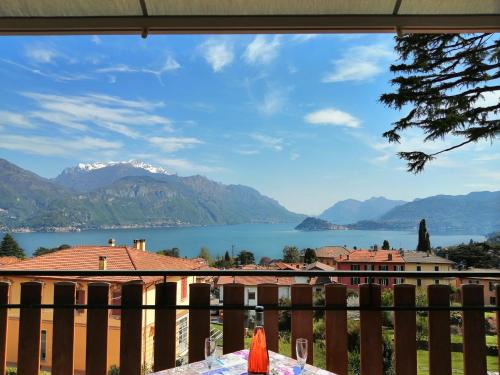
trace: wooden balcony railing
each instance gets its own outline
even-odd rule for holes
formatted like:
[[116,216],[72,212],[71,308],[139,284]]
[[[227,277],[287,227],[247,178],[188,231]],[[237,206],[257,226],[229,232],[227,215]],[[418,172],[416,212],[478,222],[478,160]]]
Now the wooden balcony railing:
[[[5,374],[6,365],[8,309],[20,309],[18,340],[18,375],[34,375],[40,372],[41,309],[53,309],[52,375],[70,375],[75,371],[73,365],[75,318],[74,309],[86,309],[86,374],[106,375],[108,370],[107,355],[108,309],[121,309],[120,352],[120,375],[141,375],[142,309],[155,309],[154,371],[175,367],[176,353],[176,309],[189,310],[189,362],[204,360],[204,339],[210,335],[210,310],[216,308],[223,309],[223,353],[232,352],[244,348],[244,311],[252,308],[244,305],[244,286],[240,284],[228,284],[224,286],[224,301],[222,306],[210,305],[210,284],[190,284],[189,305],[176,305],[177,285],[174,281],[155,284],[155,305],[143,305],[143,281],[133,281],[122,284],[121,306],[110,305],[110,283],[92,282],[88,287],[88,301],[87,305],[75,304],[75,282],[55,282],[53,304],[42,304],[42,283],[36,280],[21,283],[20,304],[9,304],[9,283],[0,281],[0,374]],[[394,311],[394,330],[395,370],[397,375],[417,375],[416,311],[428,311],[429,369],[431,375],[451,375],[450,311],[462,311],[464,370],[465,375],[486,375],[486,353],[484,311],[495,311],[499,314],[500,286],[496,286],[497,306],[484,306],[482,285],[470,284],[461,286],[461,306],[450,306],[450,287],[446,285],[430,285],[427,290],[428,306],[416,306],[414,285],[394,285],[394,306],[381,306],[381,286],[377,284],[362,284],[359,288],[359,306],[347,306],[347,287],[339,284],[325,285],[325,306],[312,306],[312,286],[305,284],[291,285],[291,306],[279,306],[278,287],[275,283],[258,285],[257,302],[265,307],[265,326],[269,349],[277,351],[279,339],[278,318],[279,310],[291,310],[291,331],[292,343],[298,336],[313,341],[313,310],[324,311],[325,332],[326,369],[341,375],[348,375],[347,310],[360,310],[360,354],[362,375],[379,375],[383,374],[382,311]],[[461,276],[461,272],[445,272],[309,271],[93,271],[5,271],[0,271],[0,276],[17,276],[42,278],[46,276],[140,276],[147,275],[182,276],[253,275],[296,276],[378,276],[435,278]],[[467,272],[468,276],[500,277],[500,273],[474,274]],[[309,363],[313,358],[313,345],[309,345]]]

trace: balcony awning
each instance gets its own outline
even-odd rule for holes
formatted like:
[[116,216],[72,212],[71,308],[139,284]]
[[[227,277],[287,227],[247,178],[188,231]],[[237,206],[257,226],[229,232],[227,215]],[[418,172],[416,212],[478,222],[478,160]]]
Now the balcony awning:
[[367,32],[460,32],[500,31],[500,0],[279,0],[0,0],[0,35],[61,34],[144,34],[223,33],[270,33]]

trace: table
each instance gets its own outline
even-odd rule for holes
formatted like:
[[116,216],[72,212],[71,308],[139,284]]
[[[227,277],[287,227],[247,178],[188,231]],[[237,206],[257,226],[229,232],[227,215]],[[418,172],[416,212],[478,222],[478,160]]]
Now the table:
[[[242,350],[224,355],[215,360],[209,373],[207,365],[205,361],[201,361],[178,367],[153,373],[149,375],[239,375],[247,374],[247,368],[248,350]],[[270,375],[300,375],[300,369],[296,360],[274,352],[269,351],[270,363]],[[306,364],[302,375],[336,375],[328,371]]]

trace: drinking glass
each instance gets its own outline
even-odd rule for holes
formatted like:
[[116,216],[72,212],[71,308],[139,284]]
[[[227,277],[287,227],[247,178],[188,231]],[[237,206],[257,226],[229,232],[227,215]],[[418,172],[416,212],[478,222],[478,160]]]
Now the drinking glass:
[[304,338],[300,338],[296,340],[296,353],[297,361],[300,367],[302,374],[306,361],[307,361],[308,351],[308,340]]
[[216,340],[209,337],[205,339],[205,357],[207,364],[209,372],[211,371],[212,365],[214,361],[214,357],[216,346]]

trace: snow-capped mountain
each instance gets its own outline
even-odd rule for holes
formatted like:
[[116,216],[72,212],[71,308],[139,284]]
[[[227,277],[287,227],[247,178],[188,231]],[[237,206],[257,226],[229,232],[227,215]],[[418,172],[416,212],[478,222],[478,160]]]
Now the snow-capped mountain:
[[76,167],[67,168],[58,176],[53,180],[58,184],[79,192],[89,192],[107,186],[120,179],[126,177],[141,177],[143,176],[160,177],[172,176],[173,175],[161,167],[157,167],[150,164],[135,160],[128,161],[83,163],[79,163]]

